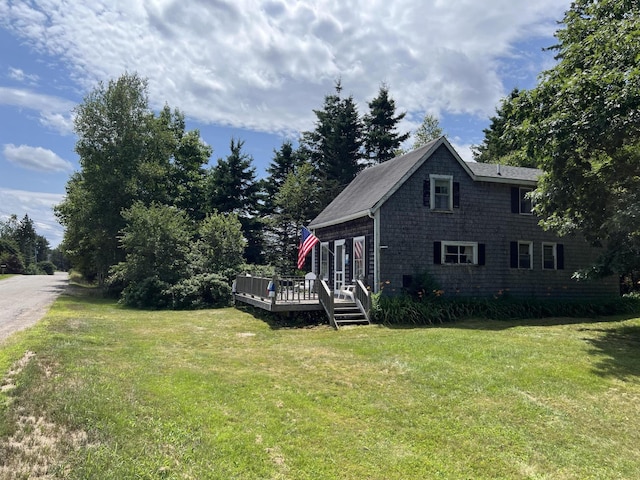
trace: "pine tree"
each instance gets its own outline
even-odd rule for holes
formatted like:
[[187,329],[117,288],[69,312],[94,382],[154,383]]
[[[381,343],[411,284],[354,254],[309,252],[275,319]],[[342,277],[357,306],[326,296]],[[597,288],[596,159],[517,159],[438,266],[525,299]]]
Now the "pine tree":
[[247,241],[245,252],[245,258],[248,263],[259,264],[263,262],[263,248],[262,223],[258,217],[260,201],[260,182],[256,182],[256,169],[252,166],[253,158],[242,151],[244,141],[231,139],[230,144],[230,154],[225,158],[219,158],[216,167],[211,170],[208,183],[209,199],[209,212],[230,213],[236,214],[242,225],[243,233]]
[[385,85],[381,85],[378,96],[368,103],[370,111],[364,118],[364,140],[365,160],[368,165],[381,163],[395,157],[402,143],[409,138],[409,132],[401,135],[396,131],[397,124],[405,117],[406,112],[396,115],[396,108],[394,99],[389,96],[389,88]]
[[360,161],[362,157],[362,134],[363,126],[352,96],[341,98],[342,89],[341,82],[337,80],[335,88],[335,93],[325,96],[323,109],[314,111],[317,118],[314,131],[302,133],[302,150],[307,154],[315,167],[319,183],[321,187],[319,208],[323,208],[349,184],[361,168]]
[[288,175],[293,172],[303,161],[299,151],[294,148],[291,140],[285,140],[278,151],[274,150],[274,156],[266,171],[268,175],[264,182],[265,200],[264,210],[267,215],[274,213],[275,208],[274,200],[277,193],[284,183]]

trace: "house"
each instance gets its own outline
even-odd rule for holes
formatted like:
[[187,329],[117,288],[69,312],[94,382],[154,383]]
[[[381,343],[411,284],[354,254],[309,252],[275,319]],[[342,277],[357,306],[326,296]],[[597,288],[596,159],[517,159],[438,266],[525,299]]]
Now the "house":
[[617,278],[594,282],[578,282],[572,278],[572,273],[591,264],[599,252],[577,236],[559,237],[542,229],[531,209],[531,202],[526,194],[534,189],[542,172],[536,169],[469,162],[464,162],[444,136],[414,151],[364,170],[308,225],[320,240],[313,253],[313,271],[336,290],[361,279],[374,291],[399,292],[410,285],[415,275],[427,272],[448,296],[493,296],[507,293],[520,297],[580,298],[618,295]]

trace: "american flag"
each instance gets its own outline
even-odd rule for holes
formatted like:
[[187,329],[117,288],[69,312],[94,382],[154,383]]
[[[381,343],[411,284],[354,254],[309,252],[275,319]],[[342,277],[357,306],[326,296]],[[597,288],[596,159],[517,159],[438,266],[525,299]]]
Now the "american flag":
[[302,227],[301,236],[298,253],[298,259],[297,266],[300,270],[304,268],[305,259],[308,254],[317,243],[319,243],[319,239],[313,234],[305,227]]
[[363,243],[365,242],[359,241],[354,241],[354,258],[357,259],[362,259],[363,247]]

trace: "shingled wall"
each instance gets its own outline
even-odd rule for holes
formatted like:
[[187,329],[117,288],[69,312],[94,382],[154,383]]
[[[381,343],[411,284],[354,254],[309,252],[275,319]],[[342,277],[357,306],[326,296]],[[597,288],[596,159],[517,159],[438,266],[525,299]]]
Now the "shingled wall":
[[[590,264],[599,253],[577,237],[558,238],[552,233],[543,231],[536,216],[511,213],[511,188],[515,185],[489,182],[475,182],[446,148],[442,146],[381,206],[381,246],[380,261],[381,283],[385,283],[385,290],[390,293],[402,291],[403,277],[428,271],[438,283],[446,296],[484,296],[509,294],[520,297],[580,298],[618,295],[618,279],[612,278],[596,282],[578,282],[570,277],[575,271]],[[423,204],[424,182],[430,174],[453,175],[453,181],[459,183],[460,205],[451,212],[434,211]],[[434,263],[434,243],[443,241],[476,242],[484,246],[484,265],[460,265],[440,264]],[[515,241],[533,241],[533,269],[511,268],[510,244]],[[564,268],[560,270],[546,270],[542,268],[542,242],[562,243],[564,254]]]

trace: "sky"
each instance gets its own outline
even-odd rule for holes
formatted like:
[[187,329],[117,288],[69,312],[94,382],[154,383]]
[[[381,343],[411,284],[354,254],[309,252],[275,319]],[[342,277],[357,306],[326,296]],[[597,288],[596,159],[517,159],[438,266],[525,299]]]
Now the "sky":
[[34,222],[36,231],[56,247],[64,234],[51,209],[63,199],[67,179],[80,168],[74,148],[73,110],[101,82],[107,83],[128,71],[148,80],[150,105],[156,112],[166,104],[185,113],[188,129],[198,129],[204,142],[213,147],[210,167],[229,153],[230,138],[244,140],[244,151],[251,155],[259,178],[285,140],[297,141],[300,132],[314,129],[314,110],[322,107],[325,95],[333,93],[335,81],[341,79],[344,95],[352,95],[363,115],[383,84],[387,86],[399,112],[407,112],[399,128],[401,133],[414,131],[427,113],[436,116],[452,144],[465,160],[472,160],[471,146],[479,144],[499,101],[514,88],[534,88],[540,73],[554,65],[553,53],[542,49],[556,44],[553,35],[572,0],[266,0],[0,0],[0,220],[27,214]]

